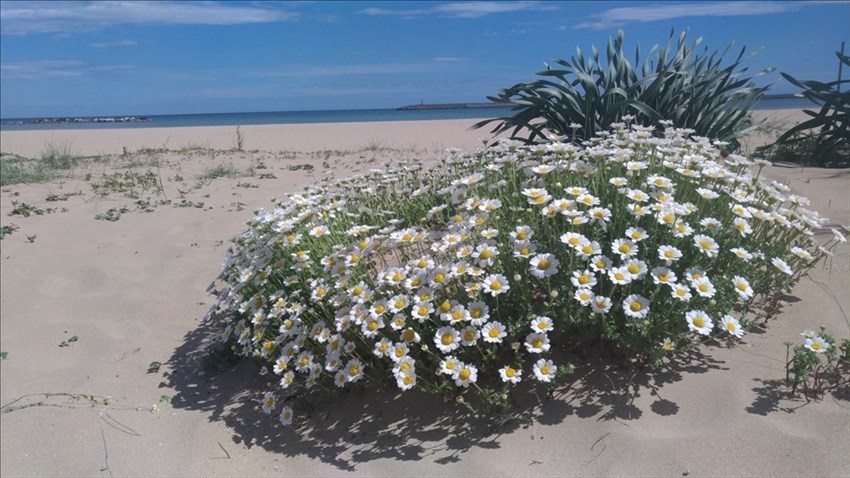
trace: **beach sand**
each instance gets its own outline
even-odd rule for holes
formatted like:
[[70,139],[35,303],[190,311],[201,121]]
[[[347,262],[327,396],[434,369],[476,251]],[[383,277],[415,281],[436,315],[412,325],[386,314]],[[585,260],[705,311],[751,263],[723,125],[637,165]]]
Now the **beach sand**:
[[[466,131],[472,120],[416,122],[262,126],[243,126],[246,152],[222,150],[235,146],[235,127],[1,132],[1,152],[37,156],[46,143],[67,144],[74,154],[112,156],[89,161],[66,180],[1,188],[0,224],[20,227],[0,242],[0,350],[9,354],[0,363],[0,404],[25,397],[0,413],[0,476],[260,476],[850,476],[850,401],[830,395],[811,403],[784,394],[785,342],[801,343],[800,331],[825,326],[839,338],[850,335],[850,256],[845,244],[825,268],[815,270],[795,288],[783,313],[763,331],[748,333],[737,348],[704,346],[694,361],[670,371],[637,375],[629,398],[627,377],[615,367],[577,363],[576,382],[550,399],[528,404],[532,414],[492,432],[440,398],[420,394],[354,393],[321,405],[322,411],[295,430],[283,428],[261,412],[256,402],[266,382],[247,362],[217,374],[200,372],[209,330],[200,323],[213,300],[204,291],[216,276],[231,237],[241,232],[256,209],[271,206],[270,200],[328,176],[345,176],[389,163],[421,160],[429,165],[443,147],[476,148],[487,131]],[[763,172],[811,199],[813,207],[836,224],[850,224],[850,170],[770,166]],[[93,219],[112,208],[135,207],[134,200],[117,191],[100,198],[90,184],[129,167],[138,172],[153,171],[171,204],[158,206],[151,212],[129,211],[114,222]],[[57,211],[31,218],[7,215],[21,202]],[[242,176],[199,180],[215,166],[229,168]],[[759,112],[789,122],[801,119],[800,111]],[[63,201],[46,202],[47,195],[79,192]],[[770,140],[764,136],[745,142],[747,149]],[[201,207],[172,207],[183,199]],[[148,373],[151,362],[162,362],[159,371]],[[111,398],[91,401],[80,394]],[[75,395],[45,397],[41,393]]]

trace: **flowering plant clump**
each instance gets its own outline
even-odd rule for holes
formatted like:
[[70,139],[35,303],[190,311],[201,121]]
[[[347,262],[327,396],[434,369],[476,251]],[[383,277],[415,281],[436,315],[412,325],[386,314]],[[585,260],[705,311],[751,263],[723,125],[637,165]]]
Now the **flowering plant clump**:
[[419,167],[406,167],[320,184],[276,202],[274,211],[260,211],[234,243],[211,290],[219,299],[208,318],[221,330],[221,341],[241,356],[257,358],[277,376],[280,383],[264,395],[262,408],[287,424],[293,421],[293,398],[365,384],[422,390],[460,398],[473,391],[487,403],[506,406],[509,389],[521,382],[550,388],[572,369],[552,355],[556,345],[597,343],[628,359],[650,364],[684,351],[703,341],[737,341],[751,323],[776,314],[780,297],[843,238],[840,231],[823,247],[813,243],[813,232],[826,221],[805,207],[808,200],[790,193],[784,184],[759,182],[760,167],[740,156],[721,157],[718,144],[678,128],[654,134],[653,128],[620,124],[579,146],[553,136],[546,143],[527,146],[506,140],[471,154],[449,150],[440,166],[424,173]]
[[[791,393],[795,393],[799,389],[808,402],[810,397],[819,398],[828,392],[833,392],[850,383],[850,339],[843,339],[839,345],[822,327],[818,333],[812,330],[806,330],[801,334],[804,338],[802,344],[794,346],[792,357],[786,361],[786,378],[792,386]],[[792,343],[786,343],[786,348],[791,352]]]

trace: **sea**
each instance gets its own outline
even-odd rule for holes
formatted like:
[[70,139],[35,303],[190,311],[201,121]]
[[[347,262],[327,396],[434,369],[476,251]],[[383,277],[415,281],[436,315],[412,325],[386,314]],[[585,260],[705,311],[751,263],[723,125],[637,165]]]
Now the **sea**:
[[[494,118],[511,114],[510,107],[488,107],[484,108],[397,109],[370,109],[258,112],[190,114],[153,115],[125,115],[147,118],[151,121],[135,122],[117,122],[113,123],[95,122],[34,124],[30,123],[14,124],[20,121],[29,121],[40,118],[0,118],[0,130],[5,131],[74,129],[110,129],[214,126],[292,124],[405,121]],[[765,98],[757,105],[757,109],[779,109],[812,107],[808,99],[795,97]],[[124,115],[116,115],[109,118],[120,118]]]

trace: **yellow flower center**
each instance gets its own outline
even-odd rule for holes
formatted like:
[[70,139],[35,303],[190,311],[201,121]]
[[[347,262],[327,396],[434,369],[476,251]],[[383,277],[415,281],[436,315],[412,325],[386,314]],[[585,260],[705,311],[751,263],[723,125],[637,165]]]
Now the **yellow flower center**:
[[451,345],[453,342],[453,337],[451,333],[446,333],[442,335],[441,339],[441,343],[444,345]]
[[628,253],[631,251],[631,247],[627,244],[621,244],[618,249],[620,253]]
[[400,309],[404,307],[405,305],[403,300],[396,300],[394,303],[395,308]]
[[375,331],[377,329],[378,325],[377,321],[370,321],[368,325],[368,329],[371,331]]
[[530,253],[530,252],[529,248],[525,247],[520,250],[520,255],[525,256],[529,255]]
[[584,285],[590,282],[590,278],[586,275],[582,275],[578,277],[578,282],[583,285]]
[[445,366],[446,369],[449,370],[454,370],[456,366],[456,363],[453,361],[448,361]]
[[499,335],[499,330],[495,328],[491,328],[488,333],[489,337],[493,338],[497,338]]
[[359,374],[360,373],[360,369],[358,365],[354,364],[352,364],[349,368],[349,375],[351,376],[355,376]]
[[614,275],[615,279],[620,280],[624,280],[625,278],[624,274],[618,271],[614,273]]
[[493,280],[490,284],[490,289],[493,290],[499,290],[503,287],[502,286],[501,282],[497,280]]
[[309,361],[307,357],[302,357],[299,361],[299,365],[303,367],[306,367],[309,363]]
[[413,380],[413,377],[410,375],[405,375],[403,378],[403,382],[405,385],[409,385],[412,384]]
[[542,339],[538,338],[537,338],[532,341],[532,346],[535,348],[540,348],[542,347],[544,343]]
[[462,320],[464,316],[463,312],[459,310],[457,310],[452,313],[452,318],[457,321]]
[[628,269],[630,273],[635,274],[637,274],[640,270],[639,266],[635,264],[630,264],[627,269]]
[[479,254],[479,258],[482,259],[489,259],[491,256],[492,255],[490,250],[484,249],[486,250],[482,250]]
[[707,284],[703,283],[698,285],[698,289],[702,292],[704,292],[708,291],[709,288]]
[[520,241],[526,240],[527,236],[526,232],[522,231],[524,232],[518,232],[516,235],[516,239]]
[[425,307],[419,307],[418,311],[418,315],[423,316],[428,314],[428,309]]
[[697,328],[701,328],[705,326],[705,321],[703,317],[699,316],[698,316],[693,319],[693,323]]
[[435,282],[439,283],[443,282],[445,278],[444,274],[440,273],[439,273],[435,275],[434,280]]
[[575,246],[579,244],[580,241],[578,237],[571,237],[568,241],[568,242],[571,246]]
[[711,243],[706,240],[701,240],[699,244],[701,248],[706,249],[706,250],[711,248]]
[[675,256],[674,252],[671,250],[665,250],[664,253],[664,257],[670,259],[674,258]]
[[398,358],[400,358],[404,356],[405,354],[405,352],[403,348],[397,348],[395,351],[395,356]]
[[548,365],[544,365],[540,367],[540,373],[543,375],[549,375],[550,373],[550,369]]
[[470,370],[466,368],[465,368],[459,372],[459,376],[461,380],[468,380],[471,374]]
[[475,333],[472,331],[467,331],[465,334],[465,340],[468,342],[473,341],[475,338]]
[[818,350],[821,348],[821,344],[817,342],[812,342],[811,347],[814,350]]
[[537,264],[537,268],[540,270],[546,270],[550,267],[550,263],[549,261],[545,259],[541,259]]
[[747,286],[745,283],[741,282],[740,281],[737,285],[737,289],[743,292],[744,291],[746,290]]
[[483,312],[482,309],[476,308],[470,310],[470,317],[477,319],[481,318],[483,316]]
[[516,370],[510,367],[506,367],[505,371],[505,375],[510,378],[512,378],[516,376]]
[[375,311],[378,315],[379,314],[383,313],[386,309],[384,305],[380,304],[379,304],[375,306]]
[[668,274],[664,273],[662,273],[658,275],[658,278],[660,282],[667,282],[669,277]]
[[633,301],[630,305],[630,310],[634,312],[637,312],[641,310],[643,308],[642,307],[641,303],[637,301]]
[[440,305],[440,309],[444,312],[448,312],[450,311],[452,306],[450,302],[449,301],[445,301]]
[[727,322],[727,329],[732,332],[734,332],[736,328],[734,323],[732,322]]

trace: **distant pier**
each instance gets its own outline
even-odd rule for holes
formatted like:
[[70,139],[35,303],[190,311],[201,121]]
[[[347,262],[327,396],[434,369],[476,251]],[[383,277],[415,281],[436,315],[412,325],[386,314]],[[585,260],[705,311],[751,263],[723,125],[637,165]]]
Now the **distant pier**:
[[432,104],[426,104],[422,103],[413,105],[408,105],[397,108],[399,110],[426,110],[449,109],[473,109],[486,108],[507,107],[511,105],[505,103],[486,102],[482,103],[454,103]]

